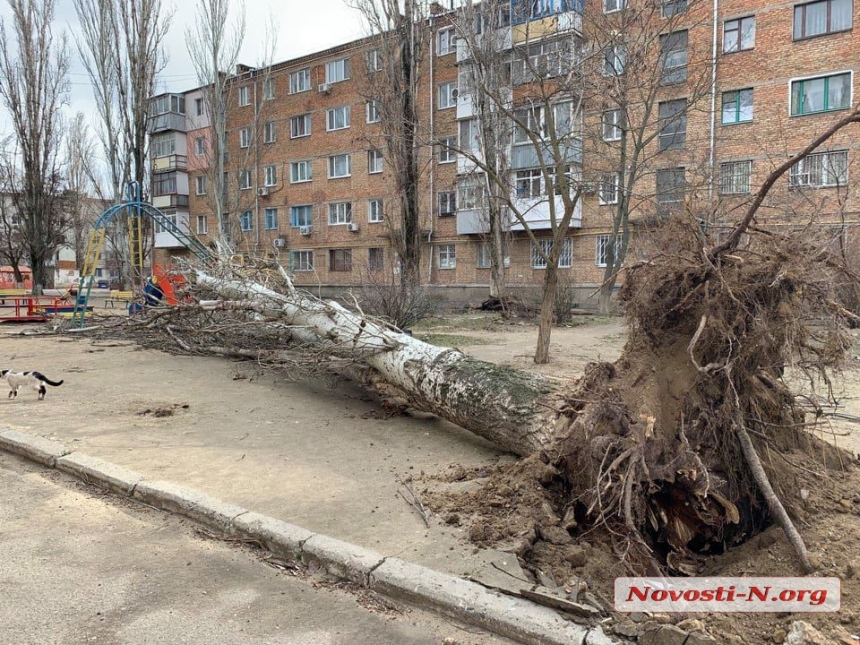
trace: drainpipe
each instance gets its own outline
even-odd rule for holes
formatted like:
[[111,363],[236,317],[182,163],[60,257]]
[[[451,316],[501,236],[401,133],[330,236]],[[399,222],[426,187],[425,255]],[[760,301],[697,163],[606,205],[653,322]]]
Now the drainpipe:
[[434,28],[435,16],[430,15],[430,44],[429,51],[430,55],[429,76],[430,87],[429,98],[429,113],[430,157],[429,183],[430,199],[429,204],[430,226],[427,239],[429,255],[428,268],[428,283],[432,280],[433,260],[433,247],[431,243],[434,229],[435,214],[434,210],[435,182],[434,125],[435,121],[434,106],[434,89],[435,85],[434,70],[434,65],[435,53],[434,49],[435,37]]
[[717,71],[718,39],[718,30],[719,0],[713,0],[712,57],[711,82],[710,130],[709,139],[709,160],[708,201],[712,205],[714,197],[715,163],[715,137],[716,115],[716,93]]
[[260,199],[258,190],[259,186],[259,149],[257,141],[257,127],[260,111],[257,89],[258,81],[258,76],[255,71],[251,72],[254,80],[253,87],[253,99],[254,113],[251,131],[251,135],[253,139],[254,161],[254,200],[255,240],[255,253],[259,253],[261,241],[259,209],[259,201]]

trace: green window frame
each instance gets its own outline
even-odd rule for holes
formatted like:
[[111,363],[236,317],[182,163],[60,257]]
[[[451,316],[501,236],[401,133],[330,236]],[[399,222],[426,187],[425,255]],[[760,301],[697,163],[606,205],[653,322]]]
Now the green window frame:
[[751,122],[753,119],[754,110],[753,103],[753,88],[745,88],[743,89],[729,91],[722,93],[722,116],[721,120],[722,124],[733,124]]
[[[852,82],[852,72],[844,72],[839,74],[795,80],[791,81],[790,94],[790,116],[797,116],[846,109],[851,108]],[[811,86],[816,83],[822,83],[823,88],[819,91],[821,107],[812,106],[806,107],[807,102],[811,103],[814,94]]]

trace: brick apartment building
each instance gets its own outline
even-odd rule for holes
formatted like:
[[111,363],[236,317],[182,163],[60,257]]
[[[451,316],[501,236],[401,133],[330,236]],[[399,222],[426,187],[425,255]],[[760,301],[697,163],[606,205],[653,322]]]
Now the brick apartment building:
[[[800,2],[753,0],[586,0],[585,5],[569,0],[536,0],[524,7],[516,1],[499,29],[512,52],[556,42],[572,42],[571,52],[588,52],[588,16],[624,25],[624,14],[644,5],[657,7],[647,24],[657,32],[664,82],[655,95],[648,167],[636,180],[632,223],[686,202],[704,210],[714,224],[730,223],[768,171],[801,149],[857,100],[854,91],[860,66],[860,37],[854,29],[860,10],[851,0]],[[234,238],[243,253],[278,256],[304,287],[339,287],[362,284],[371,276],[397,273],[389,230],[395,201],[377,110],[370,101],[378,60],[373,39],[362,39],[259,70],[240,68],[232,78],[227,120],[225,170],[236,196],[226,217],[236,230]],[[468,50],[455,35],[456,12],[439,13],[430,20],[426,55],[421,64],[421,135],[424,141],[419,189],[422,215],[422,282],[458,299],[486,296],[490,281],[489,254],[473,195],[469,160],[446,145],[463,148],[473,116],[472,98],[460,79],[469,62]],[[155,96],[152,122],[153,203],[207,243],[218,225],[207,183],[212,132],[203,90]],[[625,118],[596,96],[582,96],[580,144],[570,160],[573,175],[592,182],[571,222],[559,263],[563,278],[589,294],[602,282],[614,206],[623,187],[614,184],[617,144]],[[761,218],[774,225],[804,225],[813,213],[820,225],[857,225],[860,202],[856,169],[860,148],[860,126],[853,125],[794,168],[777,185]],[[516,222],[508,226],[506,282],[515,287],[539,287],[544,271],[530,239]],[[542,184],[538,173],[530,185],[528,162],[511,165],[511,188],[531,199],[529,226],[539,240],[550,234],[546,201],[560,198]],[[596,74],[623,75],[628,54],[621,44],[599,53]],[[157,262],[183,252],[170,233],[160,232],[155,240]],[[704,89],[691,101],[694,77]],[[663,121],[664,113],[684,116]]]

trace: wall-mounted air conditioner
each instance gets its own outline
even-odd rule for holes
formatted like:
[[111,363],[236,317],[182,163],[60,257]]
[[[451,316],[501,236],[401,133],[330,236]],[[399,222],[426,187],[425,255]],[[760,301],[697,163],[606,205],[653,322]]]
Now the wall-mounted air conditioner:
[[277,238],[272,241],[275,248],[284,248],[286,245],[285,240],[282,238]]
[[260,197],[267,197],[269,194],[269,188],[267,187],[261,187],[257,189],[257,195]]
[[318,86],[319,93],[327,94],[329,93],[331,89],[331,85],[327,83],[323,83]]
[[308,236],[311,235],[312,227],[310,226],[301,226],[299,229],[300,235],[304,236]]
[[358,224],[353,222],[351,222],[347,224],[347,230],[353,232],[357,232],[360,230]]

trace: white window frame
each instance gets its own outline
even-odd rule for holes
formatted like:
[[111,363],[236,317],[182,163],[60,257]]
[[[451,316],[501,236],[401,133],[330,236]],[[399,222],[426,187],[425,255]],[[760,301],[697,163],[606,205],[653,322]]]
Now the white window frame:
[[248,190],[252,188],[251,174],[250,170],[244,170],[239,172],[239,186],[240,190]]
[[[451,190],[437,191],[437,205],[436,212],[439,217],[447,217],[456,215],[457,205],[457,191]],[[443,210],[443,204],[448,207],[449,210]]]
[[[612,172],[610,173],[604,173],[600,175],[600,179],[598,185],[598,201],[600,205],[611,205],[618,204],[620,196],[620,172]],[[607,198],[606,187],[610,185],[614,187],[613,194]]]
[[275,80],[272,78],[265,78],[263,85],[263,100],[266,101],[273,100],[275,97]]
[[205,116],[205,102],[203,98],[195,98],[195,116]]
[[314,272],[314,251],[310,249],[298,249],[291,251],[291,259],[290,257],[291,269],[294,272]]
[[383,200],[379,198],[372,199],[369,199],[367,205],[368,211],[368,223],[381,223],[384,221],[383,206]]
[[457,102],[457,81],[450,81],[437,85],[437,110],[456,108]]
[[196,156],[203,156],[207,153],[206,137],[195,137],[194,147],[194,151]]
[[294,184],[311,182],[313,179],[313,164],[312,160],[298,160],[290,163],[290,183]]
[[206,175],[202,176],[195,176],[195,189],[196,195],[206,195]]
[[[558,268],[570,268],[572,265],[573,252],[572,254],[572,238],[566,236],[562,241],[562,250],[558,259]],[[542,270],[547,268],[547,262],[538,250],[533,242],[531,252],[532,250],[531,268],[538,270]],[[541,249],[549,256],[553,241],[552,238],[542,238],[537,241]]]
[[381,116],[377,100],[373,99],[366,102],[366,121],[368,124],[373,123],[377,123],[381,121]]
[[379,49],[374,49],[367,52],[366,60],[368,72],[374,73],[382,70],[382,58]]
[[325,74],[326,84],[333,84],[349,80],[351,75],[351,66],[349,57],[345,57],[325,63]]
[[492,259],[491,244],[488,242],[478,242],[476,248],[476,269],[488,269],[492,268]]
[[351,107],[347,105],[330,108],[326,110],[326,131],[330,132],[349,128],[351,124]]
[[291,73],[289,74],[290,81],[289,94],[295,94],[311,90],[311,79],[310,68],[305,68]]
[[606,14],[612,13],[623,10],[627,7],[627,0],[603,0],[603,13]]
[[[290,138],[294,139],[306,137],[312,135],[312,121],[310,113],[291,116],[290,119]],[[297,127],[302,123],[302,128]]]
[[244,149],[250,147],[251,139],[251,131],[249,127],[245,127],[240,129],[239,134],[239,138],[240,148]]
[[[477,119],[473,117],[458,121],[458,129],[459,149],[474,154],[480,153],[479,129]],[[468,128],[468,132],[464,134],[464,128]]]
[[628,50],[626,44],[622,43],[615,43],[606,46],[603,51],[603,75],[608,77],[615,76],[621,76],[626,72]]
[[270,144],[276,142],[276,124],[274,120],[264,122],[263,131],[263,144]]
[[[619,141],[622,136],[623,110],[617,109],[606,110],[602,114],[602,137],[603,141],[608,142]],[[610,121],[607,119],[607,115],[613,115]]]
[[328,204],[328,225],[333,226],[343,226],[352,223],[352,202],[346,201],[342,201],[340,202],[333,202]]
[[157,135],[152,138],[152,153],[154,158],[159,158],[168,157],[176,154],[176,135],[172,132]]
[[272,187],[277,185],[277,166],[274,164],[264,166],[264,187]]
[[208,234],[208,217],[205,215],[196,215],[196,233],[199,235],[203,235]]
[[[791,166],[789,179],[791,187],[796,188],[808,187],[819,188],[847,187],[849,179],[848,175],[849,169],[849,151],[845,149],[813,153]],[[845,174],[841,177],[836,177],[834,182],[833,164],[829,157],[837,155],[844,158],[844,162],[840,162]],[[810,176],[814,172],[821,174],[814,182]],[[813,163],[818,167],[813,170],[807,170]]]
[[[607,250],[611,236],[610,234],[599,234],[596,239],[595,260],[595,265],[600,268],[604,268],[608,265]],[[616,241],[615,243],[616,251],[615,255],[617,256],[617,250],[619,241],[619,237],[616,236]]]
[[383,172],[384,168],[384,155],[379,149],[372,149],[368,151],[368,174],[378,174]]
[[437,265],[440,270],[447,270],[456,269],[456,244],[441,244],[437,246]]
[[457,154],[456,150],[457,144],[457,137],[444,137],[439,140],[439,150],[438,163],[443,164],[453,163],[457,161]]
[[436,56],[443,56],[457,52],[456,51],[456,40],[457,42],[456,29],[453,27],[449,27],[438,30],[436,40],[437,48]]
[[239,87],[238,105],[241,107],[249,106],[251,102],[250,95],[250,86],[247,85]]

